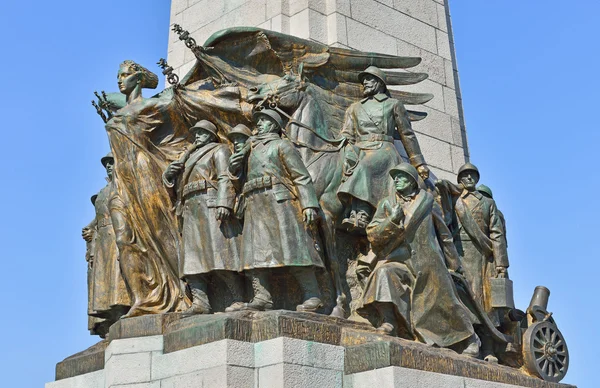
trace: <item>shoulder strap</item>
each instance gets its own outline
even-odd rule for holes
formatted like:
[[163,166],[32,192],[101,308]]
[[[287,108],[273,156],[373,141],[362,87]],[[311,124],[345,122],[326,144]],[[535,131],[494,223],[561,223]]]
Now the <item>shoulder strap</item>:
[[468,235],[472,238],[476,245],[480,247],[489,258],[493,253],[492,242],[489,237],[485,235],[473,217],[471,212],[460,197],[456,202],[456,213],[461,223]]

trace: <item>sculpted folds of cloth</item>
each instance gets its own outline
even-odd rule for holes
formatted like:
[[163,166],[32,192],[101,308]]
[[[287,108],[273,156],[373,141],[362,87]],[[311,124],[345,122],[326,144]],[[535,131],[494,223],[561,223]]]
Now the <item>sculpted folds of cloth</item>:
[[459,261],[448,230],[431,193],[418,188],[418,173],[411,165],[404,163],[390,170],[397,192],[380,202],[372,222],[368,225],[367,234],[377,258],[377,263],[367,282],[363,297],[363,306],[358,312],[370,318],[375,315],[381,323],[378,330],[442,347],[451,347],[464,341],[468,343],[466,354],[476,357],[479,350],[468,312],[458,299],[446,263],[458,271]]
[[409,158],[410,163],[419,168],[423,178],[427,178],[429,172],[416,137],[409,120],[407,112],[402,102],[390,97],[385,82],[385,73],[372,65],[359,75],[363,83],[365,97],[358,102],[352,104],[346,112],[341,135],[346,137],[349,143],[346,149],[347,156],[346,179],[338,191],[338,196],[350,208],[350,212],[344,223],[349,229],[362,228],[370,219],[373,211],[381,200],[393,193],[388,174],[391,168],[403,161],[395,146],[394,139],[399,138]]
[[239,255],[239,247],[241,232],[241,224],[232,214],[235,198],[235,192],[228,175],[228,164],[231,152],[227,144],[219,143],[216,126],[207,120],[202,120],[189,130],[195,135],[194,145],[178,161],[171,163],[163,175],[163,180],[166,186],[175,192],[177,215],[181,217],[181,231],[183,242],[183,248],[180,255],[179,277],[186,280],[193,296],[193,303],[188,313],[210,313],[212,309],[207,292],[208,274],[213,273],[222,278],[229,291],[234,303],[241,304],[243,296],[241,284],[236,272],[242,271]]

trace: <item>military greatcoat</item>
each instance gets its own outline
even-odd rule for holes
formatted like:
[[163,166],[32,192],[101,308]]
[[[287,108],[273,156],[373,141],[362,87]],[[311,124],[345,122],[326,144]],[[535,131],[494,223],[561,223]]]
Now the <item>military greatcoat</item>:
[[179,202],[177,206],[177,212],[182,218],[182,231],[183,247],[181,255],[179,272],[181,277],[206,273],[216,270],[240,271],[239,242],[241,227],[238,220],[231,216],[219,222],[216,218],[218,207],[224,207],[232,211],[235,199],[235,192],[228,175],[228,163],[231,152],[225,144],[219,143],[210,143],[197,149],[193,150],[185,162],[183,173],[175,184],[163,179],[167,187],[176,189]]
[[[391,303],[400,322],[399,332],[407,331],[425,343],[447,347],[469,338],[473,333],[473,329],[468,311],[459,301],[453,282],[446,266],[446,261],[457,267],[458,259],[447,227],[443,221],[441,210],[437,208],[432,195],[425,190],[421,190],[412,198],[403,198],[395,194],[381,201],[372,222],[367,226],[367,235],[378,260],[376,268],[367,281],[363,297],[363,307],[357,311],[366,317],[373,313],[373,303]],[[390,217],[391,210],[397,203],[401,206],[405,216],[399,224],[394,223]]]
[[464,190],[456,200],[454,207],[456,216],[455,223],[457,227],[454,231],[454,239],[458,252],[461,257],[465,276],[470,284],[476,299],[490,315],[492,321],[498,324],[498,319],[491,306],[491,288],[490,279],[496,277],[496,266],[503,267],[509,266],[503,222],[493,199],[489,199],[477,191],[471,192]]
[[342,201],[349,202],[351,196],[368,203],[375,209],[379,201],[394,193],[392,182],[389,178],[389,170],[403,161],[394,143],[394,139],[400,139],[411,164],[416,167],[425,164],[417,139],[409,121],[406,110],[401,102],[383,93],[365,98],[358,102],[354,103],[347,109],[341,134],[358,149],[358,163],[351,174],[338,190],[338,195]]
[[311,178],[301,159],[300,154],[289,140],[281,139],[277,134],[270,133],[250,138],[250,153],[247,160],[246,180],[243,189],[245,206],[242,242],[242,261],[244,269],[269,268],[287,266],[316,266],[323,267],[323,262],[317,247],[319,242],[314,233],[303,223],[303,210],[309,208],[318,208],[319,205]]
[[91,306],[92,315],[100,317],[118,319],[120,314],[124,313],[131,304],[130,298],[120,270],[117,247],[109,207],[109,202],[115,194],[114,182],[111,182],[99,192],[95,202],[96,217],[95,221],[96,227],[92,270],[93,276],[91,288],[92,295]]

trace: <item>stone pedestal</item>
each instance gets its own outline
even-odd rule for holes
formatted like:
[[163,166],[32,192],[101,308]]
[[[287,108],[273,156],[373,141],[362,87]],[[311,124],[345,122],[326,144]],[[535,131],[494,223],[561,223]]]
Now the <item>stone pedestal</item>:
[[550,383],[528,376],[516,369],[502,366],[496,366],[461,356],[449,350],[432,348],[425,345],[378,334],[368,325],[316,314],[281,311],[260,313],[238,313],[197,316],[182,319],[178,314],[133,318],[120,321],[111,327],[110,338],[57,364],[56,381],[46,384],[46,388],[190,388],[194,387],[237,388],[398,388],[402,387],[487,388],[529,387],[534,388],[568,388],[573,386]]
[[[226,28],[241,26],[254,26],[313,40],[329,45],[402,56],[415,56],[423,58],[421,64],[409,71],[429,73],[429,79],[412,86],[403,88],[408,91],[431,93],[435,96],[431,101],[417,109],[429,113],[427,118],[413,125],[426,160],[437,177],[454,180],[459,167],[468,160],[468,149],[448,2],[443,0],[172,0],[170,25],[177,24],[188,30],[200,45],[213,33]],[[171,30],[168,51],[168,62],[181,77],[191,68],[195,60],[193,54]]]

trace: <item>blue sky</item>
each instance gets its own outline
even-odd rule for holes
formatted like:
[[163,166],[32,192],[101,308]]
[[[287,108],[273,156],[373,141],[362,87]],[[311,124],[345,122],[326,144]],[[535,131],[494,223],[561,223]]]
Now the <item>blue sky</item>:
[[[38,387],[54,378],[54,364],[98,341],[86,331],[86,266],[80,230],[94,215],[89,198],[104,185],[104,171],[98,159],[109,150],[101,120],[90,105],[93,90],[116,91],[116,72],[121,61],[130,58],[152,69],[159,58],[166,57],[170,1],[115,1],[96,2],[65,0],[58,2],[3,2],[0,6],[0,40],[4,55],[0,100],[4,144],[0,159],[4,174],[0,194],[0,255],[4,276],[0,286],[2,302],[0,331],[3,335],[0,369],[5,387]],[[536,285],[545,285],[552,290],[549,306],[570,348],[571,366],[565,382],[587,387],[595,382],[598,341],[597,263],[600,257],[594,244],[599,214],[596,195],[599,191],[597,162],[600,127],[597,118],[600,63],[598,21],[600,2],[589,0],[565,1],[507,0],[500,2],[473,0],[453,0],[451,6],[471,160],[482,170],[482,182],[490,186],[507,220],[511,277],[515,283],[515,303],[524,310]]]

